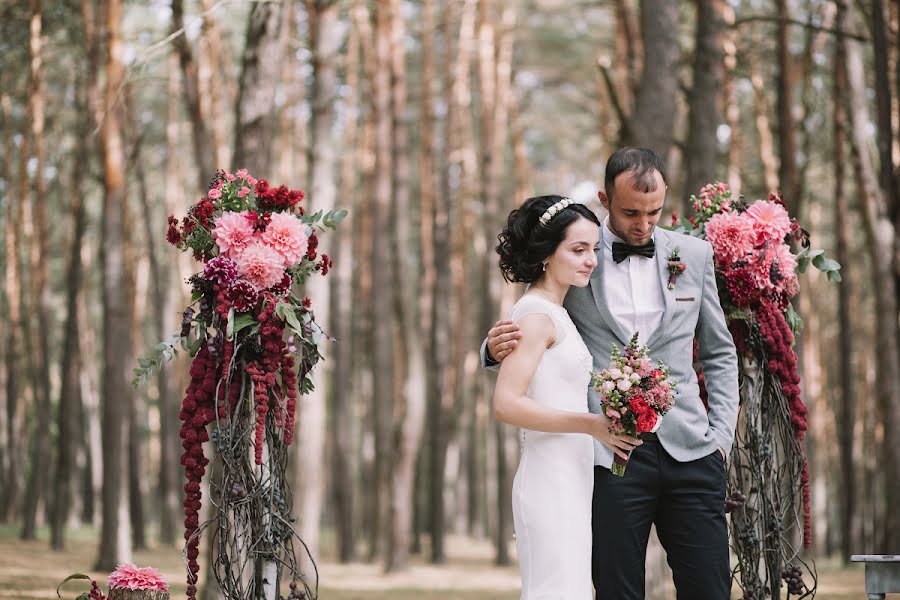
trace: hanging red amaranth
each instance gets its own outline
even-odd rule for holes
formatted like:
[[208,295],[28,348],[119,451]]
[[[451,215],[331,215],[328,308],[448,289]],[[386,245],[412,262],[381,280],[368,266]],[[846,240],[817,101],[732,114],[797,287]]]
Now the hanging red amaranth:
[[[762,302],[755,316],[759,326],[760,334],[763,339],[768,360],[767,368],[780,380],[783,393],[788,402],[795,439],[801,444],[808,428],[807,414],[808,410],[801,397],[797,360],[793,347],[794,338],[783,312],[774,302]],[[801,478],[804,513],[804,547],[809,548],[811,543],[810,486],[807,459],[804,455],[803,474]]]
[[199,536],[194,535],[199,525],[199,512],[201,508],[201,493],[200,484],[209,460],[204,456],[202,444],[210,439],[205,426],[213,419],[215,413],[214,400],[218,370],[214,359],[210,353],[206,344],[203,344],[192,362],[190,370],[191,381],[186,391],[179,416],[182,422],[180,434],[184,451],[180,460],[185,469],[185,475],[187,482],[184,486],[185,496],[184,500],[186,553],[188,560],[188,599],[195,600],[196,594],[196,584],[199,571]]

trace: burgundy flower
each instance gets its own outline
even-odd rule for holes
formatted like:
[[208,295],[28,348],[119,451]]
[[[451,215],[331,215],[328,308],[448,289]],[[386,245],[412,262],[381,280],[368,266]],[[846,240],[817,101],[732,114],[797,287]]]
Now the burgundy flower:
[[258,301],[259,295],[258,290],[250,283],[244,280],[237,280],[231,284],[226,294],[227,302],[238,312],[246,312],[252,309]]
[[318,239],[315,233],[312,233],[310,236],[308,241],[307,256],[309,260],[315,260],[317,255],[316,250],[318,243]]
[[729,270],[725,274],[725,278],[726,288],[731,301],[734,305],[740,308],[745,308],[756,305],[759,301],[760,297],[760,291],[752,272],[747,267],[741,267]]
[[204,278],[215,283],[225,286],[230,286],[237,278],[237,266],[235,262],[223,256],[217,256],[209,261],[204,268]]
[[178,225],[178,220],[173,216],[168,216],[168,226],[166,236],[167,241],[172,245],[177,246],[181,243],[182,239],[181,233],[179,232]]
[[285,273],[281,281],[270,289],[278,296],[282,297],[286,296],[289,292],[293,281],[289,273]]
[[266,212],[260,213],[251,210],[244,216],[254,225],[254,231],[264,232],[271,221],[271,212]]
[[201,225],[208,229],[210,228],[210,222],[209,220],[213,215],[215,211],[215,205],[209,200],[204,198],[199,201],[190,211]]
[[320,261],[315,268],[320,271],[323,276],[327,275],[331,267],[333,267],[333,260],[329,259],[328,255],[323,253],[321,256]]
[[[278,212],[290,210],[302,201],[305,196],[304,192],[297,190],[290,190],[284,185],[272,189],[266,180],[259,180],[256,185],[257,205],[261,210]],[[297,207],[299,214],[303,214],[302,208]]]

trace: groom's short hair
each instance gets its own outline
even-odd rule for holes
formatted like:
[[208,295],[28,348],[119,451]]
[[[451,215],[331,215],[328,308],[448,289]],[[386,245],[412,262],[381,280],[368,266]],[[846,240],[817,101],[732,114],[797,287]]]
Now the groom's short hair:
[[626,147],[615,151],[609,158],[606,165],[604,186],[607,197],[612,201],[614,192],[615,179],[619,175],[626,172],[631,172],[635,190],[645,193],[656,190],[656,180],[653,172],[659,172],[663,179],[663,183],[667,183],[665,165],[661,156],[651,149],[636,147]]

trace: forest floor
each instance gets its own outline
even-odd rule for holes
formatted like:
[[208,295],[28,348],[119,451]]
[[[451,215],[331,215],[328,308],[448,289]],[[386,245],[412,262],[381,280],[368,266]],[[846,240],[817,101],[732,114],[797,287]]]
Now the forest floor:
[[[448,562],[441,566],[428,565],[419,557],[414,557],[410,569],[400,574],[382,575],[378,565],[362,563],[338,564],[326,535],[320,567],[320,597],[324,600],[512,600],[519,598],[519,576],[516,566],[501,568],[492,565],[493,550],[489,541],[450,536],[448,540]],[[97,555],[97,529],[86,528],[69,531],[66,551],[55,553],[49,549],[47,529],[40,530],[38,541],[25,542],[18,540],[18,529],[0,526],[0,600],[25,599],[55,599],[57,585],[69,574],[80,572],[91,575],[106,589],[106,575],[90,570]],[[819,580],[817,598],[823,600],[854,600],[865,598],[862,567],[854,566],[845,568],[830,560],[820,560],[817,564]],[[173,549],[158,547],[134,552],[133,561],[140,566],[158,567],[169,580],[172,599],[184,598],[185,586],[181,553]],[[73,581],[66,584],[61,597],[71,600],[89,588],[84,582]]]

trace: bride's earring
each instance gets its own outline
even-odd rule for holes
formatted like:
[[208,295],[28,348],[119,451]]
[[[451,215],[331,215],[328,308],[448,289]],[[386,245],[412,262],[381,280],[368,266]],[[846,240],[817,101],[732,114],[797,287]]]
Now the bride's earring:
[[547,266],[547,262],[545,262],[541,264],[543,264],[542,271],[546,272]]

